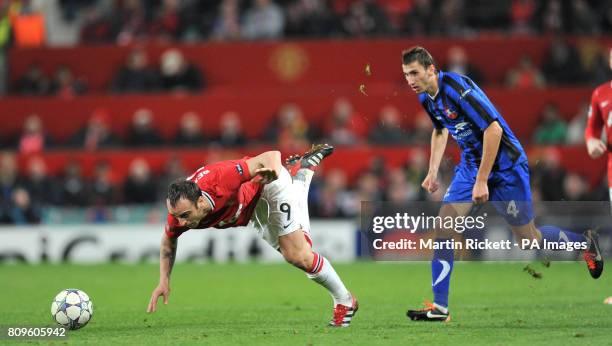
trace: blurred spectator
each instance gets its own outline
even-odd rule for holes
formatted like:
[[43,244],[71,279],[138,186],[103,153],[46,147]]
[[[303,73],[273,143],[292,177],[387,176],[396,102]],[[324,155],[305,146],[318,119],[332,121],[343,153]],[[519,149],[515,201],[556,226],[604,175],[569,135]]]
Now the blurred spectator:
[[90,151],[111,148],[119,144],[117,137],[111,132],[109,116],[106,110],[102,109],[97,109],[92,112],[92,115],[85,126],[72,136],[68,143],[72,146]]
[[61,8],[62,13],[62,17],[65,21],[70,22],[74,21],[82,8],[88,9],[94,7],[96,0],[59,0],[58,2]]
[[420,148],[416,148],[411,152],[411,156],[404,166],[404,169],[407,182],[416,188],[417,194],[415,197],[416,200],[425,200],[426,196],[425,195],[426,193],[425,189],[421,188],[421,184],[427,175],[429,170],[429,158],[426,153],[424,149]]
[[19,188],[17,162],[14,154],[10,152],[1,152],[0,157],[0,223],[13,223],[13,215],[14,202],[13,197],[15,190]]
[[9,6],[10,10],[18,9],[8,17],[10,18],[11,28],[14,44],[17,47],[39,47],[44,45],[46,38],[44,13],[33,7],[35,7],[33,3],[29,1],[20,1],[13,5],[17,6]]
[[16,92],[22,95],[29,95],[38,96],[47,95],[50,88],[50,84],[49,80],[45,75],[41,67],[38,63],[34,62],[28,68],[24,75],[19,78],[15,86]]
[[405,172],[400,168],[394,168],[388,172],[388,182],[385,195],[386,195],[386,200],[396,203],[405,203],[409,201],[417,199],[420,188],[420,186],[418,190],[414,185],[407,183]]
[[183,114],[180,121],[179,128],[174,138],[173,142],[175,145],[184,146],[201,147],[206,145],[206,137],[203,131],[200,118],[198,114],[190,111]]
[[159,133],[155,128],[153,120],[153,114],[150,109],[140,108],[135,111],[133,115],[132,122],[128,137],[128,145],[135,147],[149,147],[158,146],[163,144],[163,140]]
[[512,29],[511,29],[513,33],[518,34],[529,34],[533,33],[533,21],[536,10],[536,4],[535,0],[513,0],[512,3],[510,13]]
[[173,156],[167,161],[162,173],[157,180],[158,200],[165,201],[167,194],[167,190],[170,183],[180,178],[186,178],[188,174],[181,160],[178,156]]
[[382,201],[382,193],[381,185],[379,179],[374,173],[367,172],[360,176],[357,183],[356,194],[356,200],[361,201]]
[[60,192],[56,180],[48,175],[46,165],[43,159],[35,156],[28,161],[27,175],[24,180],[24,188],[28,191],[33,207],[38,210],[49,205],[58,203],[60,199]]
[[148,162],[141,158],[136,158],[130,164],[128,176],[124,182],[123,191],[124,196],[123,199],[124,203],[129,204],[148,204],[155,203],[157,199],[157,185],[151,171]]
[[534,66],[530,57],[526,55],[523,55],[520,60],[518,67],[510,71],[507,76],[507,83],[508,87],[513,88],[520,89],[543,88],[545,84],[545,80],[543,74]]
[[441,0],[440,7],[437,18],[435,18],[434,23],[435,26],[433,30],[436,33],[449,36],[460,36],[465,34],[466,30],[464,20],[466,12],[465,11],[465,4],[463,0]]
[[385,13],[375,1],[367,0],[356,0],[351,3],[342,21],[344,30],[352,37],[358,37],[379,35],[391,32],[388,19]]
[[589,106],[588,102],[583,102],[579,107],[577,112],[572,119],[569,124],[567,128],[567,144],[576,145],[584,144],[584,135],[587,121]]
[[180,15],[181,0],[162,0],[160,6],[155,12],[154,17],[149,26],[149,34],[158,39],[169,41],[173,41],[179,38],[181,28]]
[[116,39],[119,44],[126,45],[147,38],[148,34],[147,15],[143,5],[148,3],[138,0],[125,0],[123,1],[117,2],[113,15],[113,31],[117,33]]
[[91,196],[92,204],[99,207],[113,205],[118,202],[118,195],[119,191],[117,185],[116,180],[111,169],[109,162],[105,161],[101,161],[96,164],[93,179],[91,185]]
[[85,9],[83,17],[83,25],[81,26],[80,39],[81,43],[108,43],[112,42],[116,33],[113,31],[113,27],[108,15],[98,6],[90,6]]
[[272,0],[254,0],[251,8],[245,13],[245,18],[242,33],[245,38],[250,39],[276,39],[281,38],[284,30],[285,20],[285,15],[282,9]]
[[603,31],[608,34],[612,32],[612,7],[609,2],[605,1],[602,1],[598,7],[597,6],[596,11],[601,17],[602,31]]
[[265,131],[263,139],[267,142],[272,143],[277,143],[280,150],[294,152],[300,152],[306,149],[309,145],[310,140],[312,136],[309,125],[304,116],[302,109],[297,104],[289,103],[281,106],[277,117],[274,118]]
[[18,139],[18,153],[27,155],[37,153],[41,153],[52,144],[52,140],[50,138],[44,131],[41,118],[36,114],[32,114],[25,119],[24,124],[23,131]]
[[209,37],[216,20],[219,13],[219,5],[220,1],[202,1],[188,0],[186,1],[182,1],[180,13],[180,29],[181,39],[186,42],[191,42],[200,41]]
[[202,74],[196,66],[188,62],[182,53],[177,49],[168,49],[161,55],[160,70],[162,90],[169,91],[189,91],[193,92],[202,90],[205,86],[204,80]]
[[59,96],[63,98],[71,98],[77,95],[80,95],[86,92],[86,87],[84,83],[80,80],[74,77],[72,72],[67,65],[60,65],[57,69],[54,77],[51,83],[50,92],[51,94]]
[[579,57],[575,49],[568,44],[562,37],[557,37],[552,41],[551,45],[542,65],[542,70],[546,79],[549,84],[574,84],[584,80],[584,74],[581,69],[581,65]]
[[542,199],[544,201],[559,201],[563,199],[564,195],[564,190],[563,186],[566,174],[565,170],[561,165],[561,154],[559,150],[553,147],[548,147],[541,155],[541,159],[533,167],[534,185],[539,186],[540,188]]
[[577,53],[580,63],[580,71],[582,71],[583,75],[581,79],[585,82],[591,83],[595,80],[595,76],[600,73],[608,75],[605,70],[610,70],[606,63],[602,64],[602,47],[596,39],[583,39],[578,42],[577,49]]
[[242,27],[241,26],[238,0],[223,0],[219,6],[219,14],[213,26],[211,37],[214,40],[219,40],[223,41],[232,40],[237,40],[241,38]]
[[235,111],[229,111],[224,113],[221,117],[219,134],[215,141],[216,144],[225,147],[244,146],[247,142],[246,138],[243,132],[242,125],[240,117]]
[[335,14],[328,6],[325,0],[297,0],[287,6],[287,19],[285,27],[285,36],[290,37],[330,37],[339,36],[341,31],[340,28],[339,20]]
[[415,36],[425,36],[432,33],[435,22],[436,9],[430,0],[415,0],[413,3],[413,7],[407,12],[403,21],[402,32]]
[[447,65],[443,69],[443,70],[457,73],[463,75],[467,76],[471,79],[476,83],[479,84],[483,82],[480,72],[477,67],[470,63],[465,49],[460,46],[453,46],[448,50],[447,59]]
[[592,68],[591,75],[589,79],[592,85],[599,85],[612,80],[612,50],[609,46],[607,49],[602,49],[599,55],[595,58],[594,65]]
[[160,78],[157,72],[151,67],[149,65],[147,54],[145,50],[141,48],[135,48],[128,55],[126,64],[120,68],[120,69],[112,84],[112,91],[123,93],[132,92],[152,92],[160,89]]
[[549,102],[544,108],[541,116],[541,120],[533,136],[534,143],[546,145],[553,144],[560,144],[565,142],[567,131],[567,125],[560,115],[557,105]]
[[41,217],[41,210],[32,204],[28,191],[21,187],[17,187],[13,192],[11,198],[12,203],[9,214],[10,218],[9,223],[17,225],[35,224],[40,223]]
[[347,179],[344,171],[338,169],[334,169],[326,173],[324,180],[324,184],[319,195],[319,199],[313,207],[314,207],[313,213],[318,216],[327,217],[347,217],[356,215],[357,209],[360,206],[355,207],[355,198],[347,189]]
[[433,125],[431,120],[424,110],[419,110],[415,117],[414,123],[414,127],[410,135],[410,139],[413,144],[418,145],[430,145],[433,128]]
[[385,145],[403,145],[409,143],[409,135],[403,130],[401,122],[401,116],[399,111],[395,106],[387,105],[382,108],[377,126],[370,131],[369,139],[372,144]]
[[545,34],[558,34],[562,33],[565,25],[564,20],[563,10],[561,1],[557,0],[549,0],[545,2],[541,2],[542,9],[538,15],[536,15],[536,18],[539,18],[539,27],[541,32]]
[[574,173],[569,173],[565,178],[563,182],[563,192],[565,200],[572,201],[588,201],[590,200],[588,183],[585,178],[578,174]]
[[328,143],[342,146],[351,146],[359,144],[363,139],[367,131],[367,126],[359,114],[355,111],[351,102],[345,98],[338,98],[334,103],[331,114],[331,116],[327,117],[328,121],[325,125],[325,134]]
[[571,0],[571,11],[570,9],[571,16],[568,16],[569,20],[569,25],[571,33],[578,35],[593,35],[599,33],[599,26],[598,15],[591,10],[588,3],[584,0]]
[[61,183],[61,196],[60,203],[65,206],[78,207],[89,205],[89,185],[82,175],[80,163],[75,160],[70,160],[65,168],[64,174]]

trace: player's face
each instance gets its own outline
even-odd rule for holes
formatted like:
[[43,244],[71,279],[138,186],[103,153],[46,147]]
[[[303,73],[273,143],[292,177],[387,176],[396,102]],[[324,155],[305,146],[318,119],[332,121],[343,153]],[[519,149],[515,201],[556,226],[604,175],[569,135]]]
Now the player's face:
[[198,205],[200,201],[195,204],[187,199],[181,197],[173,208],[168,199],[167,202],[167,206],[169,213],[173,215],[178,221],[181,227],[185,226],[189,228],[196,228],[204,216],[204,208]]
[[402,67],[406,81],[410,86],[416,93],[421,93],[427,91],[431,88],[432,78],[435,74],[435,69],[433,65],[431,65],[427,68],[417,61],[414,61],[406,65],[403,64]]

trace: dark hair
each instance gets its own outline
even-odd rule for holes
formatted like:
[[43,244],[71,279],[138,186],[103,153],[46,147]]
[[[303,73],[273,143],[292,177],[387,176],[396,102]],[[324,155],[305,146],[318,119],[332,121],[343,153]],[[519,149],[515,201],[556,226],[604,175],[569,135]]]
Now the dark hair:
[[418,61],[421,65],[427,68],[431,65],[436,65],[434,58],[431,55],[425,48],[419,46],[415,46],[410,48],[403,51],[402,54],[402,61],[404,65],[408,65],[414,61]]
[[184,198],[194,203],[195,204],[201,195],[201,190],[195,182],[188,180],[183,179],[185,178],[181,178],[174,181],[169,185],[167,197],[172,207],[175,207],[177,202],[182,198]]

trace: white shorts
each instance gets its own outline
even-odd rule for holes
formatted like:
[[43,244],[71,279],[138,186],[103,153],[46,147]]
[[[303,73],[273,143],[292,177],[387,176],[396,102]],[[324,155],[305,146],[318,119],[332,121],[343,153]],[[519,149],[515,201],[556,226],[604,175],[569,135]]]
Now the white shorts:
[[277,180],[266,185],[263,190],[253,215],[250,220],[260,236],[274,248],[279,250],[279,237],[299,230],[303,230],[309,240],[310,225],[307,206],[303,206],[307,201],[307,196],[303,195],[304,191],[293,184],[293,181],[288,171],[283,167]]

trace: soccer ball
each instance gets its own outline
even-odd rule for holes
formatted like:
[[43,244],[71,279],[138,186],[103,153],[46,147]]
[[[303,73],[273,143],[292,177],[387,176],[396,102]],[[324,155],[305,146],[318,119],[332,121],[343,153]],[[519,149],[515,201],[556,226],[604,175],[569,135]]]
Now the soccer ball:
[[88,295],[84,292],[78,289],[65,289],[58,293],[53,300],[51,307],[51,313],[53,320],[60,325],[72,330],[78,329],[84,327],[90,320],[93,314],[93,304]]

